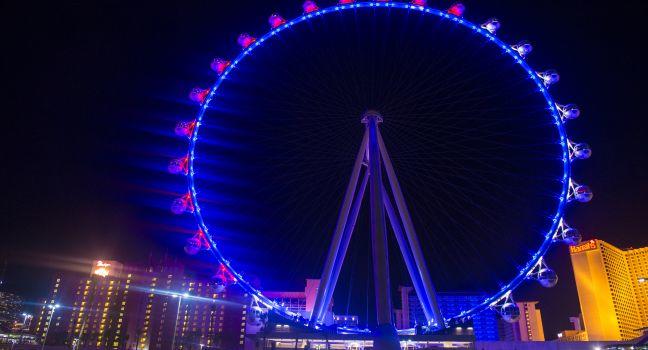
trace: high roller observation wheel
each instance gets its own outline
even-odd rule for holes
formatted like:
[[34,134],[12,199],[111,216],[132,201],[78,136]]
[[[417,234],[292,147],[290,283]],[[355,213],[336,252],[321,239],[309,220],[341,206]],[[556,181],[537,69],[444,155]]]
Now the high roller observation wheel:
[[188,138],[189,144],[186,156],[171,161],[168,168],[170,173],[186,175],[188,189],[187,193],[173,201],[171,209],[174,214],[192,213],[197,221],[198,229],[196,234],[188,240],[187,253],[194,254],[202,250],[210,251],[220,265],[218,275],[223,285],[237,283],[252,296],[255,302],[266,307],[280,315],[306,325],[307,321],[268,298],[259,290],[246,281],[219,249],[216,240],[206,224],[198,202],[198,193],[196,189],[194,168],[195,150],[199,137],[200,126],[212,100],[228,75],[259,47],[289,28],[318,17],[340,12],[361,9],[393,9],[418,12],[425,15],[435,16],[464,27],[475,33],[490,45],[495,45],[529,76],[537,86],[537,90],[544,98],[559,135],[563,161],[562,188],[558,205],[552,218],[552,225],[544,236],[544,241],[515,277],[494,294],[475,306],[456,315],[445,316],[447,326],[469,320],[476,314],[490,308],[498,312],[508,321],[514,321],[520,315],[511,293],[527,279],[537,280],[543,287],[551,287],[557,283],[557,276],[546,264],[543,257],[554,243],[561,242],[571,245],[580,244],[581,236],[577,230],[568,226],[563,219],[565,206],[570,202],[587,202],[592,199],[593,194],[587,186],[580,185],[571,179],[571,164],[573,160],[590,158],[591,150],[587,144],[572,142],[567,136],[566,121],[579,117],[580,111],[576,104],[561,105],[556,103],[549,91],[549,86],[557,82],[560,77],[554,70],[540,72],[532,69],[525,59],[533,48],[528,42],[523,41],[513,45],[505,43],[495,35],[501,23],[493,17],[479,26],[463,18],[465,7],[460,3],[455,3],[444,12],[427,6],[425,0],[415,0],[410,3],[386,1],[358,2],[351,0],[340,0],[338,4],[323,8],[318,7],[315,2],[308,0],[303,5],[304,13],[295,19],[287,20],[275,13],[269,17],[270,31],[258,38],[245,33],[237,38],[242,50],[232,61],[215,58],[210,67],[219,75],[216,81],[209,89],[194,88],[189,95],[190,99],[199,105],[198,113],[193,120],[179,122],[175,129],[175,134]]

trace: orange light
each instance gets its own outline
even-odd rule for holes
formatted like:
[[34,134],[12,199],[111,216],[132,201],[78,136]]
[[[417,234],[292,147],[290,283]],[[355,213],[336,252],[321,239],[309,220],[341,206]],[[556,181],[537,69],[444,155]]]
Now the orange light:
[[95,269],[93,270],[93,274],[98,275],[104,277],[108,276],[110,273],[110,269],[111,265],[110,263],[106,263],[102,261],[97,261],[95,265]]
[[571,246],[569,247],[570,251],[571,254],[587,251],[593,250],[597,248],[597,245],[596,240],[590,240],[586,242],[576,246]]

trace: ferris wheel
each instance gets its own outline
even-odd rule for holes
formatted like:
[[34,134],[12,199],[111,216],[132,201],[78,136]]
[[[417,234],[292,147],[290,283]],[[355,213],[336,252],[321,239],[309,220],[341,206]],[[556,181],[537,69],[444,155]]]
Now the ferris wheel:
[[[527,60],[534,48],[527,40],[508,44],[497,36],[501,23],[494,17],[478,25],[464,18],[465,7],[459,2],[442,11],[428,6],[425,0],[407,2],[342,0],[327,7],[306,0],[302,14],[290,21],[275,13],[269,17],[269,31],[258,37],[244,33],[237,38],[242,51],[233,59],[216,58],[210,63],[216,79],[210,88],[194,88],[188,97],[199,106],[196,117],[178,123],[174,133],[189,140],[186,156],[170,161],[168,172],[187,176],[187,192],[172,202],[171,211],[176,214],[192,213],[199,227],[184,249],[190,254],[208,250],[220,264],[217,276],[223,287],[237,282],[257,303],[290,320],[316,329],[324,326],[324,316],[333,298],[346,256],[356,247],[350,242],[365,212],[371,248],[377,327],[391,327],[389,232],[393,232],[398,250],[424,311],[427,329],[434,330],[465,322],[486,309],[495,310],[507,321],[516,321],[521,313],[513,300],[513,291],[527,280],[536,280],[542,287],[553,287],[559,279],[546,262],[545,255],[555,243],[580,244],[581,234],[564,221],[566,206],[592,200],[592,190],[572,179],[571,163],[592,156],[590,147],[567,137],[567,123],[581,116],[577,105],[556,103],[549,88],[561,79],[556,70],[535,71]],[[255,282],[241,272],[251,265],[271,265],[273,258],[290,260],[286,265],[299,265],[299,271],[317,271],[322,276],[313,311],[308,317],[289,310],[267,297]],[[482,301],[456,314],[443,314],[438,305],[436,274],[450,281],[461,271],[469,283],[498,278],[480,289],[488,294]],[[392,47],[370,34],[384,31],[398,32]],[[307,264],[317,247],[326,247],[317,267]],[[311,233],[322,226],[333,229],[319,237]],[[501,278],[495,274],[509,263],[510,270]],[[295,247],[308,252],[288,259]],[[275,248],[268,261],[256,257]],[[523,243],[529,252],[513,252]],[[501,258],[501,262],[490,264],[489,257]],[[374,109],[367,104],[385,101]],[[506,230],[511,239],[498,235]],[[384,59],[386,50],[393,59]],[[455,253],[465,248],[470,253]]]

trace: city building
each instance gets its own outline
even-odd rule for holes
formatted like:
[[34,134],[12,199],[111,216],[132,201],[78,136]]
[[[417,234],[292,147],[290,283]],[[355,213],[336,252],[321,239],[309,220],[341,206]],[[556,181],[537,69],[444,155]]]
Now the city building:
[[648,247],[644,247],[637,249],[630,249],[625,252],[627,262],[631,281],[634,290],[642,328],[648,327]]
[[23,312],[20,315],[20,316],[19,320],[15,321],[13,327],[12,331],[15,332],[27,332],[31,329],[31,325],[33,320],[33,315]]
[[[538,302],[534,301],[517,302],[521,314],[519,322],[509,323],[502,320],[495,311],[487,310],[476,315],[466,326],[464,332],[473,334],[478,341],[495,341],[499,340],[516,341],[545,341],[541,312],[536,306]],[[425,324],[426,319],[418,298],[412,287],[399,286],[401,309],[394,309],[394,316],[397,329],[406,329]],[[471,293],[438,293],[437,298],[441,312],[446,315],[456,315],[481,303],[487,295]]]
[[[292,312],[298,313],[304,318],[309,319],[314,307],[315,302],[320,281],[319,279],[306,279],[306,285],[303,291],[264,291],[263,294],[268,298]],[[331,302],[325,315],[324,323],[328,325],[333,324],[335,321],[332,310],[333,306],[333,302]]]
[[21,333],[0,333],[0,345],[5,344],[10,345],[10,348],[15,349],[17,345],[23,345],[30,346],[33,350],[33,347],[39,344],[36,336],[31,334]]
[[641,336],[640,329],[648,325],[648,287],[645,282],[645,278],[648,274],[648,247],[636,249],[621,249],[601,240],[594,239],[569,248],[578,292],[584,327],[587,334],[587,339],[591,341],[613,341],[628,340]]
[[21,308],[22,301],[20,297],[14,294],[0,291],[0,332],[8,332],[12,330],[14,326],[14,324],[20,320]]
[[43,305],[33,325],[33,329],[40,343],[69,346],[75,349],[127,349],[131,350],[174,349],[198,349],[208,347],[232,350],[243,349],[250,297],[237,287],[225,285],[205,272],[189,276],[182,265],[166,262],[150,267],[127,266],[115,261],[98,260],[88,267],[86,274],[64,272],[55,278],[50,296],[43,301]]
[[40,312],[37,316],[34,331],[42,343],[55,345],[64,344],[84,347],[119,348],[126,336],[124,324],[125,307],[128,297],[130,282],[130,277],[122,281],[123,265],[113,261],[95,261],[84,279],[72,273],[63,273],[55,278],[53,288],[50,296],[44,300]]
[[565,330],[558,333],[558,339],[559,341],[570,342],[580,342],[587,341],[587,334],[585,331],[579,330]]
[[0,345],[5,344],[9,345],[13,348],[17,345],[37,345],[36,337],[27,333],[32,319],[32,315],[22,312],[21,313],[22,299],[18,296],[14,294],[5,292],[0,292]]
[[501,340],[516,341],[521,341],[525,342],[530,341],[544,341],[545,339],[544,330],[542,320],[541,311],[536,306],[538,302],[536,301],[524,301],[516,303],[520,311],[520,317],[517,322],[511,323],[501,322],[500,329],[510,327],[512,331],[508,332],[506,329],[503,333],[508,335],[501,337]]
[[587,334],[582,327],[582,314],[577,317],[570,317],[569,319],[573,326],[573,329],[566,330],[562,331],[557,334],[559,341],[565,341],[569,342],[580,341],[587,341]]
[[226,287],[212,279],[189,277],[184,275],[181,268],[167,268],[151,269],[137,278],[137,288],[140,292],[131,303],[128,314],[137,316],[130,317],[129,334],[134,334],[128,347],[139,350],[154,349],[196,349],[204,347],[232,349],[243,349],[250,299],[238,286]]
[[[419,325],[424,325],[426,322],[425,316],[418,297],[411,286],[399,286],[401,309],[394,309],[394,318],[397,329],[404,329],[413,328]],[[437,298],[441,312],[447,315],[455,315],[481,303],[486,296],[481,294],[467,293],[438,293]],[[498,340],[500,332],[498,326],[500,322],[497,313],[487,310],[476,315],[472,320],[472,325],[467,325],[465,331],[473,334],[477,340]]]

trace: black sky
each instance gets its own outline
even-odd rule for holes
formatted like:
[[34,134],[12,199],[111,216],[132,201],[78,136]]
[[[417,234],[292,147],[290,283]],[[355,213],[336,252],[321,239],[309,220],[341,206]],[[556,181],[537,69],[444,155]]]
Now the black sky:
[[[158,214],[141,199],[154,184],[146,184],[147,174],[136,162],[151,149],[146,147],[147,130],[173,126],[173,115],[160,110],[160,101],[183,100],[191,87],[210,82],[204,68],[214,55],[231,55],[236,51],[235,38],[242,31],[260,32],[266,28],[267,15],[277,10],[289,17],[299,14],[299,1],[202,1],[168,4],[157,2],[49,2],[41,5],[30,2],[15,2],[2,4],[3,92],[4,147],[2,175],[4,182],[0,255],[8,261],[7,287],[33,299],[43,294],[39,288],[48,271],[37,263],[41,256],[111,257],[132,261],[145,261],[150,249],[178,254],[182,251],[152,219]],[[648,241],[644,225],[648,197],[645,106],[648,56],[644,51],[648,5],[641,1],[599,4],[591,1],[501,1],[467,1],[467,17],[476,21],[496,15],[504,24],[502,29],[532,41],[548,68],[559,69],[563,77],[556,91],[582,106],[584,113],[569,135],[592,144],[594,157],[575,168],[576,176],[595,190],[595,201],[570,213],[570,222],[588,237],[600,238],[619,246],[646,246]],[[568,326],[567,317],[579,312],[567,254],[564,250],[553,253],[562,281],[556,289],[540,293],[548,336]],[[447,7],[450,1],[431,1],[433,7]]]

